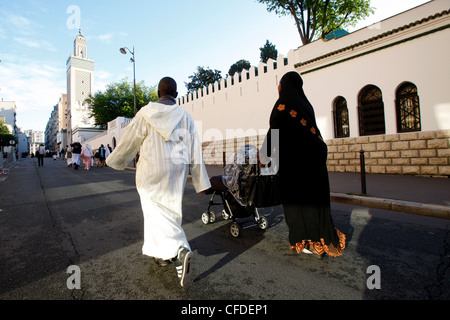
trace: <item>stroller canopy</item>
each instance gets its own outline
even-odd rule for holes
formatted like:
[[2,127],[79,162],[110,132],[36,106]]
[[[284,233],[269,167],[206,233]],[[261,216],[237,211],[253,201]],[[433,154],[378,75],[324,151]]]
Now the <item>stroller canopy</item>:
[[247,193],[245,189],[249,187],[250,178],[258,174],[258,154],[259,150],[253,145],[248,144],[238,149],[224,168],[224,174],[222,177],[222,181],[229,191],[240,204],[244,206],[248,205]]

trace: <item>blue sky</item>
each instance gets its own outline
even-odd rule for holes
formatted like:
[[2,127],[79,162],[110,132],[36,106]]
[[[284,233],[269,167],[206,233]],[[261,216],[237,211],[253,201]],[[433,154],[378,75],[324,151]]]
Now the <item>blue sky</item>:
[[[81,25],[83,34],[88,42],[88,57],[95,59],[95,91],[104,89],[107,84],[126,78],[133,79],[132,64],[127,56],[120,54],[119,48],[125,46],[131,49],[135,46],[137,82],[143,80],[147,86],[154,86],[163,76],[172,76],[178,83],[180,95],[186,93],[185,83],[199,66],[220,70],[225,77],[231,64],[241,59],[246,59],[256,66],[259,62],[260,47],[268,40],[274,44],[280,54],[287,55],[289,50],[298,48],[301,44],[293,19],[267,12],[266,6],[254,0],[176,0],[156,1],[130,0],[126,1],[84,0],[0,0],[0,99],[17,102],[17,126],[24,129],[44,130],[53,108],[58,102],[61,93],[66,93],[66,62],[73,49],[73,42],[78,32],[77,23]],[[372,0],[371,5],[376,8],[375,14],[349,31],[361,28],[424,3],[429,0]]]

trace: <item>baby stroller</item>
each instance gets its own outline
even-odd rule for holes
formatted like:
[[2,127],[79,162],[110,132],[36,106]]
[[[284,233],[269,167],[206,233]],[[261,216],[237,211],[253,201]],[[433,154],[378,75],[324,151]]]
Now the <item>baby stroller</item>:
[[[206,212],[202,214],[202,221],[205,225],[216,222],[216,214],[211,209],[212,206],[223,205],[221,216],[223,220],[234,220],[230,227],[230,233],[235,238],[239,237],[241,230],[256,226],[263,230],[267,229],[269,225],[268,220],[258,212],[257,205],[261,203],[255,199],[257,196],[255,180],[260,178],[261,172],[258,159],[258,149],[251,145],[248,145],[238,150],[234,158],[234,162],[225,166],[223,176],[215,176],[210,179],[211,184],[211,188],[205,191],[205,194],[212,195]],[[214,202],[216,196],[220,196],[221,202]],[[270,203],[270,206],[280,204],[279,203]]]

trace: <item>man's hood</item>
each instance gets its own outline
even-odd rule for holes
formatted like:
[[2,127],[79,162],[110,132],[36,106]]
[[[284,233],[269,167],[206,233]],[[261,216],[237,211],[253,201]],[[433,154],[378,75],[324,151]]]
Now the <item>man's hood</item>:
[[151,103],[140,110],[144,119],[162,136],[165,141],[169,141],[172,134],[174,130],[178,125],[185,114],[185,110],[180,106],[176,104],[172,105],[167,105],[159,103]]

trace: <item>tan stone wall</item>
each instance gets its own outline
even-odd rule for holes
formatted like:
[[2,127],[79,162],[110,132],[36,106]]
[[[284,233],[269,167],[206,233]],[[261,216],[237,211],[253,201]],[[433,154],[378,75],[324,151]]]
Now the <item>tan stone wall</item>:
[[264,140],[265,136],[254,136],[250,137],[223,140],[209,142],[205,142],[202,144],[203,152],[203,157],[206,164],[213,165],[223,165],[223,152],[225,152],[226,160],[224,161],[232,161],[231,157],[232,158],[237,149],[247,144],[251,144],[256,146],[260,148]]
[[433,131],[380,135],[351,138],[333,139],[327,141],[329,154],[328,159],[328,165],[329,171],[344,172],[360,172],[360,150],[365,150],[365,155],[366,173],[437,176],[450,176],[450,130],[442,130],[438,131]]
[[[450,130],[433,131],[406,133],[335,139],[327,140],[328,150],[328,170],[334,172],[360,172],[360,150],[364,150],[366,173],[412,175],[441,176],[446,177],[450,176]],[[223,165],[223,154],[225,150],[227,159],[238,147],[250,143],[260,147],[264,139],[263,135],[258,137],[240,138],[236,139],[210,142],[203,143],[204,159],[206,164]]]

